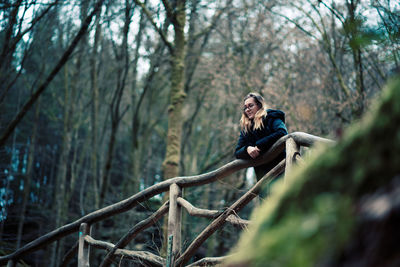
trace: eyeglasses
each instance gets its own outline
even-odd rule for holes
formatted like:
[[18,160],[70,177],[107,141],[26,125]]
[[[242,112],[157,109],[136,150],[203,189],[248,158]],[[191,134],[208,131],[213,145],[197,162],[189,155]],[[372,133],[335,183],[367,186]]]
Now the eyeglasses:
[[250,110],[254,108],[255,106],[255,105],[251,103],[247,106],[244,106],[243,109],[244,113],[248,108]]

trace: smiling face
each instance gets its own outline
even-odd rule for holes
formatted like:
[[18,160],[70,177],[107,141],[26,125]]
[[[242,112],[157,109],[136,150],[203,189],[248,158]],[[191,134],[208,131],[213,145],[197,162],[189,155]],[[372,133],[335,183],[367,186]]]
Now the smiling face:
[[257,104],[254,98],[252,97],[250,97],[246,99],[244,103],[244,107],[243,110],[246,115],[250,120],[254,119],[255,115],[260,108]]

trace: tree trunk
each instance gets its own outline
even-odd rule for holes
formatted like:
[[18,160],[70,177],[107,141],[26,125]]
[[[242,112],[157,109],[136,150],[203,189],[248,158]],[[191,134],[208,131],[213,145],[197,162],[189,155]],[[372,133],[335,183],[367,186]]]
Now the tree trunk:
[[[137,157],[138,153],[138,141],[139,119],[139,112],[146,90],[144,90],[140,96],[139,100],[134,100],[136,99],[138,68],[138,62],[140,55],[139,50],[141,46],[143,35],[143,30],[145,26],[145,15],[143,10],[142,10],[139,23],[139,28],[138,32],[136,36],[136,44],[132,69],[133,73],[132,74],[132,105],[136,104],[135,111],[133,115],[132,124],[132,135],[131,158],[131,170],[133,185],[130,187],[134,189],[128,193],[130,194],[138,192],[140,187],[140,181],[138,175],[140,162]],[[143,3],[146,4],[147,0]]]
[[353,113],[355,117],[359,118],[363,112],[364,108],[364,94],[365,90],[363,69],[362,58],[361,45],[357,39],[360,34],[360,30],[361,25],[357,22],[355,13],[358,5],[359,1],[354,1],[352,0],[346,4],[349,14],[349,27],[348,25],[349,32],[347,33],[350,40],[350,46],[352,51],[354,68],[356,75],[356,87],[358,95],[357,96],[357,100],[353,107]]
[[37,133],[38,122],[40,111],[40,99],[36,105],[35,118],[35,122],[33,126],[28,155],[28,161],[26,174],[24,178],[24,183],[23,200],[21,209],[20,214],[20,219],[18,223],[17,242],[16,249],[20,248],[23,230],[25,219],[25,215],[26,209],[29,199],[30,190],[32,178],[32,173],[34,158]]
[[[71,98],[72,92],[69,92],[69,90],[74,91],[73,86],[69,87],[67,83],[68,83],[68,65],[66,65],[64,69],[65,75],[65,91],[64,104],[63,127],[63,131],[62,142],[58,164],[56,177],[54,186],[56,189],[54,193],[54,202],[53,210],[55,214],[55,227],[58,228],[63,224],[65,220],[66,210],[69,206],[64,202],[65,198],[66,179],[68,164],[68,157],[71,147],[71,134],[72,136],[70,125],[69,111],[72,107],[74,101]],[[51,262],[50,266],[55,266],[58,261],[58,256],[61,249],[62,251],[62,244],[58,243],[53,247],[51,257]]]
[[[166,180],[179,175],[179,167],[181,152],[181,145],[183,122],[182,110],[184,100],[186,96],[184,89],[185,52],[186,43],[184,30],[186,18],[185,7],[186,0],[178,0],[176,3],[176,11],[175,15],[171,20],[173,24],[175,36],[171,57],[171,82],[170,97],[168,111],[168,120],[167,141],[165,158],[163,164],[163,179]],[[165,254],[166,252],[168,236],[168,221],[164,219],[163,230],[164,241],[163,239],[162,253]],[[168,199],[168,195],[165,193],[164,200]]]
[[126,0],[125,13],[125,19],[123,29],[123,37],[121,49],[121,55],[116,54],[116,58],[119,62],[117,72],[117,84],[115,92],[113,96],[111,106],[110,104],[111,114],[111,133],[109,142],[108,151],[100,186],[100,197],[99,204],[101,208],[104,203],[105,199],[108,185],[109,175],[112,165],[113,153],[116,140],[117,133],[119,126],[121,120],[125,112],[120,110],[120,106],[126,82],[126,79],[129,69],[128,37],[129,29],[132,17],[132,13],[133,8],[130,2]]
[[186,43],[184,30],[186,18],[185,7],[186,1],[182,0],[178,0],[176,3],[176,14],[172,21],[175,35],[174,40],[174,45],[171,57],[171,89],[168,112],[168,120],[167,143],[165,159],[163,163],[163,180],[173,177],[178,176],[179,172],[179,167],[181,147],[181,135],[183,123],[182,109],[184,100],[186,96],[184,89],[185,49]]
[[108,150],[104,167],[103,174],[101,180],[100,189],[99,206],[101,209],[104,203],[108,186],[109,173],[110,173],[112,165],[112,161],[115,144],[116,139],[116,135],[118,127],[118,123],[113,123],[111,131],[111,134],[108,146]]
[[[65,97],[63,123],[64,121],[62,143],[55,186],[57,189],[55,192],[55,211],[56,217],[55,219],[56,227],[59,227],[64,224],[67,216],[69,206],[68,195],[67,176],[69,165],[69,157],[72,147],[73,126],[75,109],[77,100],[76,98],[78,87],[78,82],[80,78],[81,68],[83,60],[83,51],[85,50],[87,41],[86,35],[84,35],[80,44],[74,71],[71,82],[71,86],[68,85],[69,78],[68,71],[68,64],[65,68]],[[51,266],[55,266],[60,260],[63,254],[64,249],[63,247],[64,243],[62,239],[57,244],[55,249],[52,254],[52,262]],[[81,1],[81,8],[80,12],[81,23],[84,24],[87,14],[89,2],[88,0]]]
[[94,38],[94,42],[90,59],[90,64],[91,92],[92,96],[91,115],[91,153],[90,158],[92,174],[91,176],[93,184],[94,194],[94,205],[96,210],[100,208],[98,189],[98,178],[99,174],[98,165],[98,153],[99,149],[98,142],[98,127],[97,123],[99,110],[99,92],[97,72],[97,60],[98,54],[97,52],[101,38],[101,33],[102,29],[101,27],[100,20],[101,8],[96,16],[95,24],[96,28]]

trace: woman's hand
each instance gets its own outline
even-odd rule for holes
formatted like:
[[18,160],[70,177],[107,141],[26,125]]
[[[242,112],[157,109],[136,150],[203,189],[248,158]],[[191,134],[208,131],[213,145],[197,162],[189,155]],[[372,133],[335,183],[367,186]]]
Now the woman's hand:
[[258,147],[248,146],[247,148],[247,152],[250,156],[250,157],[254,159],[259,156],[260,152],[260,149]]

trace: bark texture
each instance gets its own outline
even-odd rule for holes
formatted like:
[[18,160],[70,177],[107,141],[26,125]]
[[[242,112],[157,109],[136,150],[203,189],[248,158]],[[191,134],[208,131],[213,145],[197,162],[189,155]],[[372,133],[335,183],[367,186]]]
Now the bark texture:
[[176,4],[176,9],[174,17],[171,18],[173,23],[175,36],[171,59],[171,82],[170,105],[168,109],[168,124],[167,141],[166,154],[163,166],[163,175],[164,179],[178,176],[179,172],[179,167],[181,147],[181,142],[183,122],[182,109],[184,100],[186,96],[184,89],[185,50],[186,44],[184,28],[185,28],[186,16],[186,6],[185,8],[186,1],[182,0],[178,0]]

